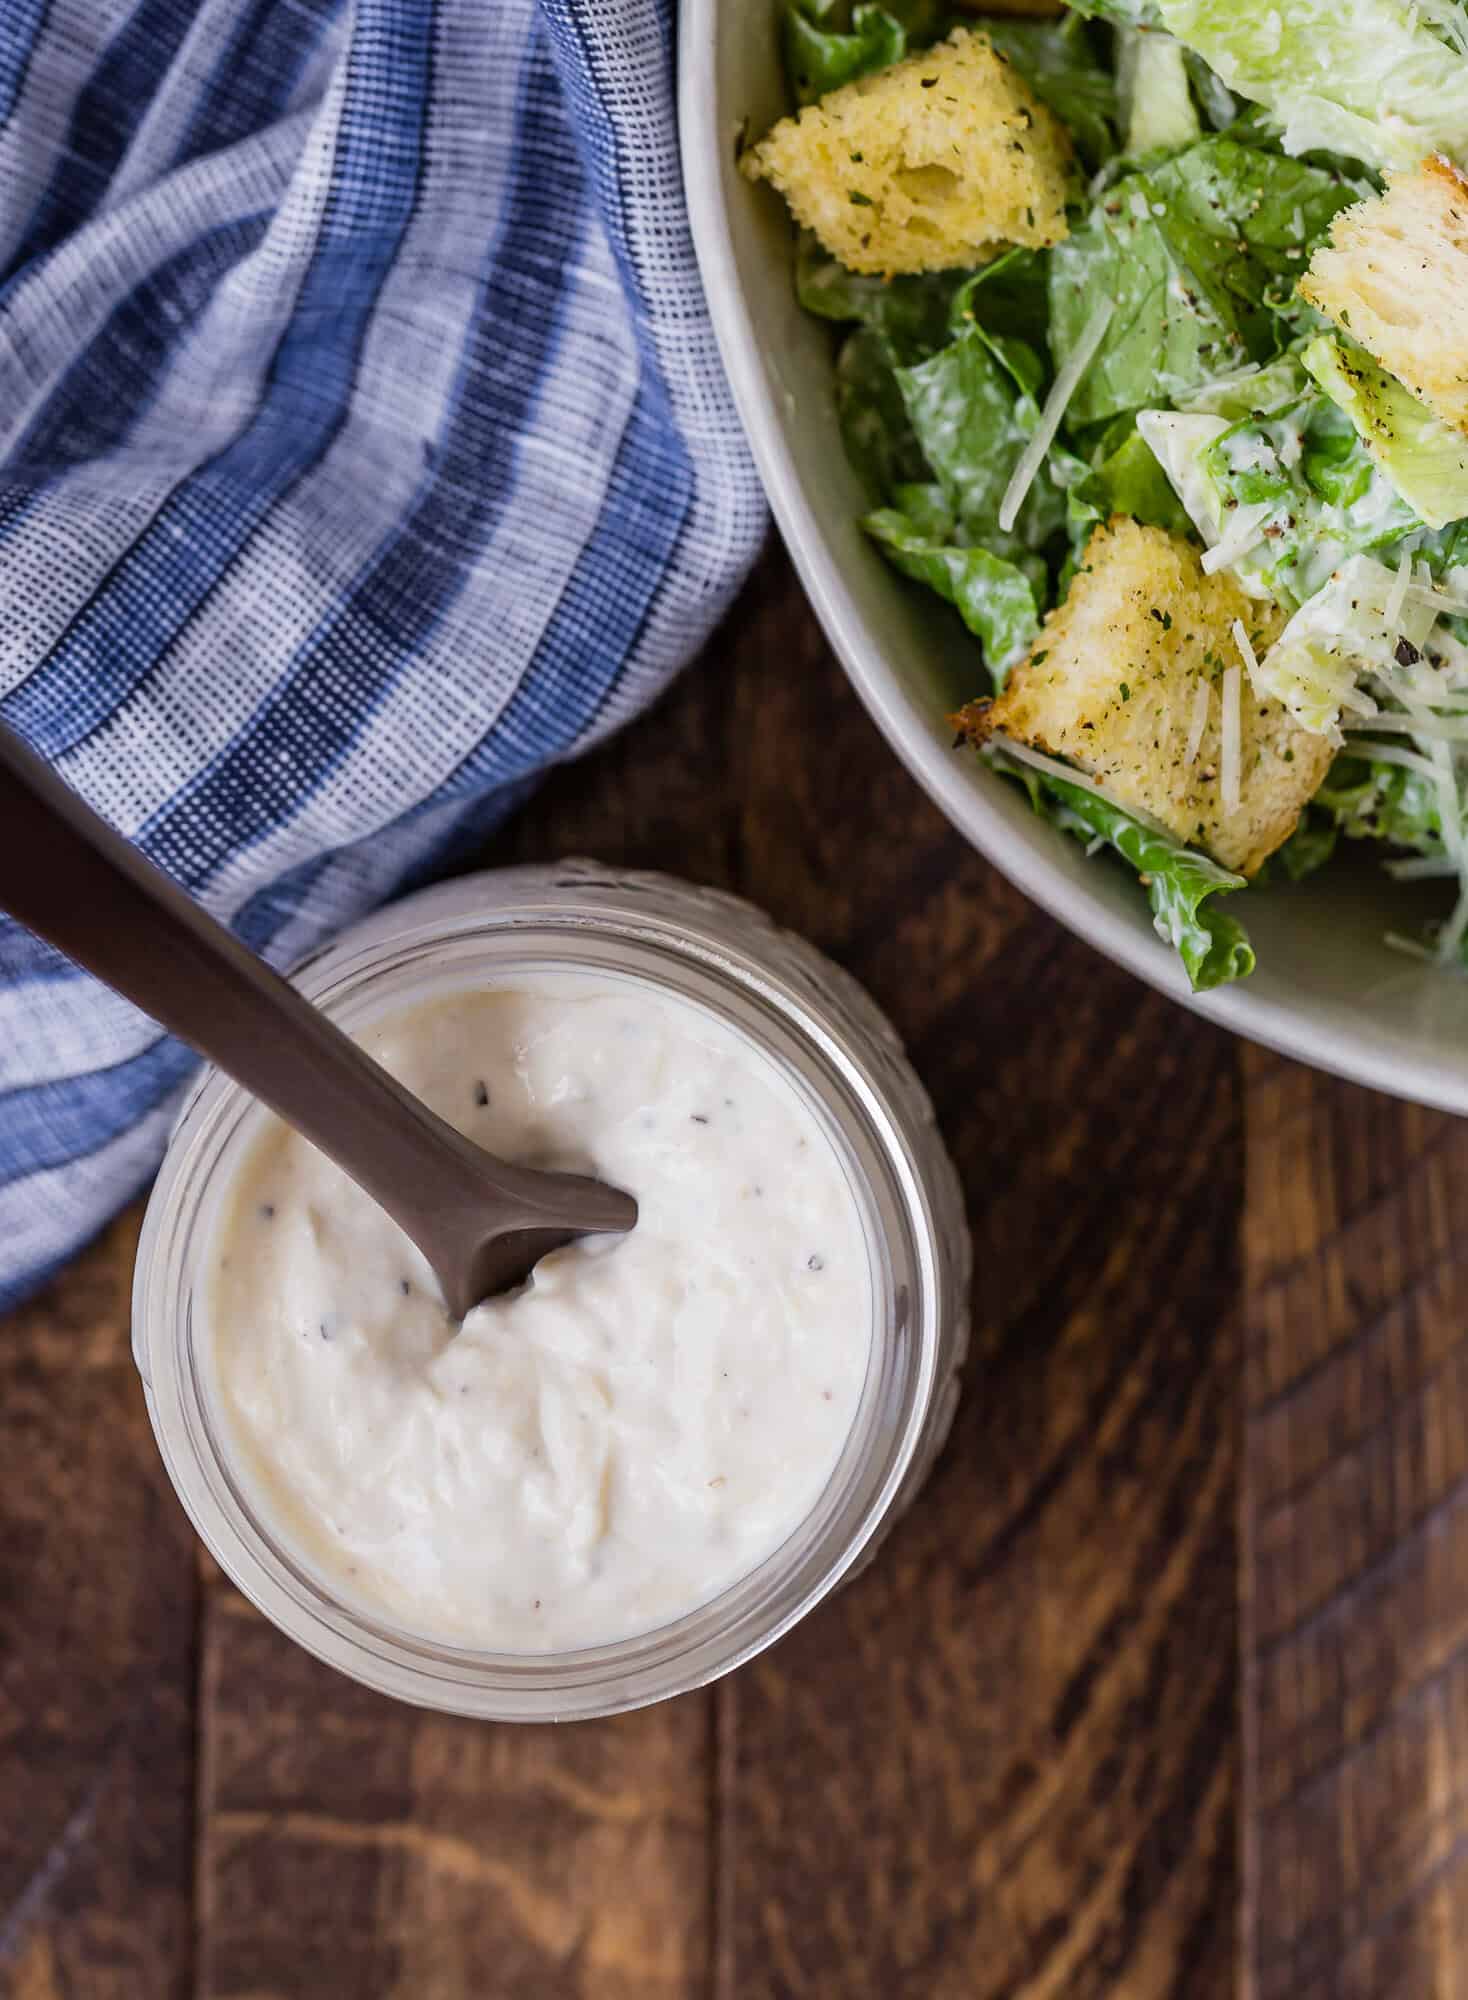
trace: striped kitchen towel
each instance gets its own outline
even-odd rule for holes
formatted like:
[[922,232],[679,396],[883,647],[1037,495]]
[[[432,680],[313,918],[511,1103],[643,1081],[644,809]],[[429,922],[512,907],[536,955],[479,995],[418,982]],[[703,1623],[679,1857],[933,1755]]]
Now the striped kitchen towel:
[[[682,207],[674,128],[671,0],[2,0],[0,11],[0,712],[107,816],[258,949],[280,963],[480,840],[547,766],[590,745],[645,705],[704,639],[749,563],[763,527],[763,505],[719,368]],[[13,1303],[87,1238],[153,1172],[194,1058],[9,921],[0,921],[0,1307]]]

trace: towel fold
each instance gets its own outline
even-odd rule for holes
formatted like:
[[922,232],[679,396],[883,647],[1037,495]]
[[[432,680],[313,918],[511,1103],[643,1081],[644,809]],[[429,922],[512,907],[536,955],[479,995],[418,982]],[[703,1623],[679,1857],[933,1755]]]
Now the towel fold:
[[[0,28],[0,712],[102,812],[258,950],[285,964],[373,905],[473,848],[550,764],[581,751],[634,714],[698,648],[742,577],[763,531],[764,508],[719,366],[682,207],[674,118],[671,7],[647,0],[5,0]],[[7,920],[0,920],[0,1307],[12,1304],[87,1238],[153,1172],[195,1057]]]

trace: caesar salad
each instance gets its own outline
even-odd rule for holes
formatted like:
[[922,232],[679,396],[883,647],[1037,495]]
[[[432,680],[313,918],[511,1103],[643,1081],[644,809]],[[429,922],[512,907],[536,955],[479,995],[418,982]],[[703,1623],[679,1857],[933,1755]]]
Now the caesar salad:
[[799,227],[795,277],[802,306],[836,327],[835,391],[845,449],[872,497],[863,528],[897,570],[943,597],[976,641],[975,697],[956,717],[955,754],[980,754],[1062,829],[1131,866],[1196,990],[1248,975],[1255,963],[1235,894],[1272,875],[1300,879],[1328,862],[1343,839],[1378,842],[1392,877],[1444,880],[1441,921],[1392,941],[1453,967],[1468,963],[1468,113],[1468,4],[1463,0],[1078,0],[1066,10],[956,11],[943,0],[785,0],[782,25],[794,112],[741,154],[742,170],[783,194]]

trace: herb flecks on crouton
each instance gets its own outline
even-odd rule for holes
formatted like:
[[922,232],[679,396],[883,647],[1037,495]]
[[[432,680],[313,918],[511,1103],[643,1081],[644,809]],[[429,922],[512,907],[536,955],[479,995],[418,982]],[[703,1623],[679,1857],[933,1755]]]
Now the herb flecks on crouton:
[[[1206,574],[1193,547],[1165,531],[1118,517],[1095,530],[1065,602],[1049,615],[1031,652],[996,700],[972,704],[954,721],[977,744],[1002,735],[1068,762],[1100,783],[1117,804],[1161,823],[1178,841],[1203,849],[1224,865],[1250,875],[1287,839],[1325,774],[1333,753],[1327,739],[1301,730],[1277,701],[1256,695],[1243,664],[1233,626],[1241,620],[1255,654],[1263,654],[1281,624],[1278,610],[1248,597],[1230,576]],[[1225,703],[1232,690],[1238,701],[1237,802],[1225,802]]]
[[827,250],[851,271],[878,275],[969,267],[989,261],[1004,245],[1049,246],[1067,235],[1065,207],[1072,157],[1066,131],[983,34],[959,28],[942,43],[835,91],[778,125],[742,158],[744,173],[768,180],[783,194],[798,221],[816,234]]
[[1468,434],[1468,179],[1446,159],[1432,157],[1413,173],[1391,177],[1387,192],[1345,210],[1334,223],[1329,241],[1317,250],[1299,289],[1304,297],[1333,320],[1443,420]]

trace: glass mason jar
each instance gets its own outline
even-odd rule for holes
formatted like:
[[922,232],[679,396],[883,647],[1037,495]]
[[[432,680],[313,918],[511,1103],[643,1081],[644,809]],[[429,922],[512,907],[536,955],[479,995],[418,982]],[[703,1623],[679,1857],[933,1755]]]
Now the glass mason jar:
[[701,1686],[767,1647],[866,1560],[928,1473],[951,1424],[967,1337],[971,1250],[958,1183],[925,1095],[890,1026],[851,977],[738,898],[661,877],[573,862],[476,874],[420,893],[381,911],[296,968],[295,982],[347,1030],[453,990],[493,988],[499,976],[572,970],[640,980],[705,1009],[747,1037],[802,1095],[823,1126],[847,1174],[863,1220],[875,1301],[869,1365],[854,1425],[823,1495],[797,1531],[749,1575],[674,1623],[620,1642],[562,1654],[496,1654],[429,1641],[344,1603],[277,1530],[230,1456],[205,1346],[200,1276],[225,1195],[263,1114],[229,1078],[207,1071],[184,1107],[145,1218],[134,1284],[134,1352],[155,1433],[170,1476],[196,1529],[226,1573],[269,1619],[318,1657],[382,1692],[446,1712],[510,1720],[576,1719],[624,1710]]

